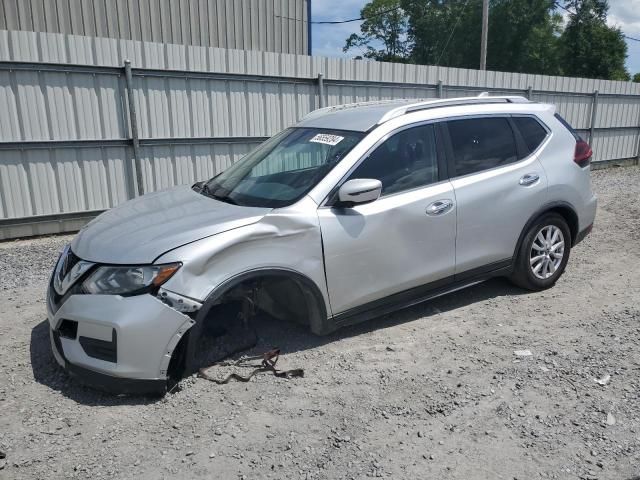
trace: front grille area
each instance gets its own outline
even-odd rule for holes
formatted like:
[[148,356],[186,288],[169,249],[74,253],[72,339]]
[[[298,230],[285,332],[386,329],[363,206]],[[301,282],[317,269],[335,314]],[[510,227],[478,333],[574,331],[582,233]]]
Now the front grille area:
[[[62,346],[61,338],[67,338],[73,340],[77,339],[87,356],[113,363],[117,363],[117,337],[116,330],[112,328],[112,337],[111,342],[83,336],[78,336],[78,322],[70,319],[62,319],[57,329],[51,331],[55,347],[59,354],[64,358],[64,352]],[[55,314],[70,295],[87,294],[82,285],[84,281],[99,265],[93,265],[76,280],[63,295],[58,294],[54,286],[56,272],[63,278],[82,260],[68,248],[65,257],[60,258],[49,284],[48,301],[51,311]]]
[[49,288],[49,295],[50,305],[53,313],[56,313],[64,302],[70,295],[77,294],[84,294],[88,293],[82,288],[82,282],[87,275],[82,276],[84,277],[79,278],[77,282],[63,295],[59,295],[55,290],[52,279]]
[[[95,266],[88,270],[85,274],[78,278],[76,282],[62,295],[58,294],[54,287],[54,282],[55,270],[49,285],[49,301],[51,309],[53,313],[57,312],[60,307],[69,296],[75,294],[84,294],[88,293],[82,288],[82,283],[84,280],[95,268]],[[60,272],[63,278],[81,259],[70,250],[70,247],[65,258],[60,258],[59,262],[64,262]]]
[[59,354],[66,363],[66,357],[65,357],[60,338],[60,336],[59,332],[55,330],[51,330],[51,334],[54,342],[55,348],[57,350],[58,356]]
[[116,330],[112,329],[112,341],[107,341],[81,336],[79,338],[79,342],[86,354],[91,357],[102,360],[114,363],[117,363],[117,337]]
[[58,328],[58,331],[61,337],[72,339],[75,339],[77,335],[78,325],[77,321],[70,320],[66,319],[63,319]]
[[66,276],[69,271],[81,260],[78,256],[74,254],[72,250],[69,247],[67,254],[65,258],[60,260],[63,264],[61,270],[61,277]]

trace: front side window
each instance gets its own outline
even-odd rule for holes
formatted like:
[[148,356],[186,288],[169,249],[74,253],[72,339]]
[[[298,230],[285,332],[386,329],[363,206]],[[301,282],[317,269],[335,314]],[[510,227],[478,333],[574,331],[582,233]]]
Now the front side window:
[[376,179],[382,181],[382,195],[396,193],[438,182],[438,167],[434,125],[423,125],[404,130],[392,136],[379,146],[354,170],[348,179]]
[[455,168],[455,174],[458,176],[470,174],[515,162],[518,158],[515,138],[511,127],[507,118],[481,118],[465,119],[448,121],[447,125],[452,145]]
[[283,131],[265,142],[251,153],[203,185],[201,193],[225,202],[239,205],[275,208],[290,205],[306,194],[364,137],[364,133],[348,131],[311,128],[292,128]]

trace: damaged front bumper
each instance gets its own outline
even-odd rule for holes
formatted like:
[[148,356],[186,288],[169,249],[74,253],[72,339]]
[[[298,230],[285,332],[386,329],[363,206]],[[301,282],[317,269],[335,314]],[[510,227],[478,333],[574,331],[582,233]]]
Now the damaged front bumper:
[[165,295],[157,297],[147,294],[132,296],[77,294],[71,295],[55,310],[50,292],[48,296],[47,309],[52,349],[58,363],[83,382],[97,388],[117,393],[161,393],[166,390],[167,374],[173,351],[182,337],[195,322],[187,313],[194,312],[199,308],[199,304],[165,290]]

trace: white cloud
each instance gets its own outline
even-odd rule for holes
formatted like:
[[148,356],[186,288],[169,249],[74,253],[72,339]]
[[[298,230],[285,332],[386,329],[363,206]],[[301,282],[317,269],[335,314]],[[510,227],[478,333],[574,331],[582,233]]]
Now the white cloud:
[[608,17],[608,21],[609,25],[614,25],[620,27],[627,35],[634,36],[640,36],[640,2],[637,0],[616,0],[610,3],[610,9]]
[[[608,3],[610,3],[610,8],[608,18],[608,24],[620,28],[625,35],[640,39],[640,0],[613,0]],[[640,42],[629,39],[627,39],[628,52],[627,65],[628,70],[633,74],[640,71]]]

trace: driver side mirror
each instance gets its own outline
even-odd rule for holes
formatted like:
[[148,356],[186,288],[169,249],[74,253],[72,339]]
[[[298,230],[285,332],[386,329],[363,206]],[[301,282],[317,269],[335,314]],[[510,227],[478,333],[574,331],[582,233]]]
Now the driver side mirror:
[[338,201],[336,206],[345,207],[351,207],[358,205],[372,202],[376,200],[380,197],[382,190],[382,181],[375,179],[353,179],[344,183],[340,188],[338,192]]

